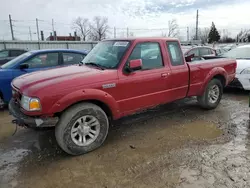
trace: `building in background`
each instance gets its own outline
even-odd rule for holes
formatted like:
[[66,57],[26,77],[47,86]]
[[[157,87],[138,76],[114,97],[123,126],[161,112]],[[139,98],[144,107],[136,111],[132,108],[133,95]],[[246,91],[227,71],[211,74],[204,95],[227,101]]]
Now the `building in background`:
[[70,33],[69,36],[57,36],[55,32],[53,36],[51,32],[50,35],[46,40],[47,41],[80,41],[81,39],[80,37],[76,35],[72,36]]

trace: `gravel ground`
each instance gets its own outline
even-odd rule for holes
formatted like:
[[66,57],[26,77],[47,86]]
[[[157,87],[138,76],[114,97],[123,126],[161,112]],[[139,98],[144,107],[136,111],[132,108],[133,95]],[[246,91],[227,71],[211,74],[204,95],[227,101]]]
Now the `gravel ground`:
[[195,99],[188,99],[165,105],[119,120],[111,129],[107,140],[102,147],[88,154],[76,157],[68,156],[56,144],[53,129],[40,131],[18,128],[16,134],[12,136],[16,127],[10,124],[11,118],[6,111],[0,112],[0,188],[7,188],[12,187],[25,188],[34,187],[38,188],[67,187],[101,188],[126,187],[156,187],[197,188],[250,187],[250,149],[248,93],[240,91],[227,91],[224,95],[220,105],[217,109],[210,111],[205,111],[199,108]]

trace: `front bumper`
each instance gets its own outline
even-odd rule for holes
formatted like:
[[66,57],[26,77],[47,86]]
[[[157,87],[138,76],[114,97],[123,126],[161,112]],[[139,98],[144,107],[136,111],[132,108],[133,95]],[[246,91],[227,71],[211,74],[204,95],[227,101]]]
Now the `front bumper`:
[[59,119],[58,117],[48,117],[44,118],[38,117],[31,117],[26,115],[22,113],[20,109],[16,104],[12,98],[11,101],[9,103],[9,110],[10,114],[14,116],[16,119],[12,121],[14,123],[20,126],[25,126],[33,128],[38,127],[52,127],[56,125]]
[[229,87],[240,88],[246,90],[250,90],[250,74],[236,74],[235,79],[227,86]]

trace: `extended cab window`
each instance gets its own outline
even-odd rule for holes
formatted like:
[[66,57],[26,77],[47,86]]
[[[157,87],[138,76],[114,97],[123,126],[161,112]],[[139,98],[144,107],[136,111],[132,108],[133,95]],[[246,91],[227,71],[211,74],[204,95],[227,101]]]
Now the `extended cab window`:
[[178,42],[167,42],[168,51],[170,56],[171,62],[172,65],[175,66],[183,65],[184,63],[183,58],[183,54],[180,47]]
[[158,68],[163,67],[162,57],[160,47],[158,43],[154,42],[147,42],[145,43],[140,43],[136,45],[131,54],[128,60],[131,61],[129,60],[141,59],[142,61],[142,69],[145,70]]

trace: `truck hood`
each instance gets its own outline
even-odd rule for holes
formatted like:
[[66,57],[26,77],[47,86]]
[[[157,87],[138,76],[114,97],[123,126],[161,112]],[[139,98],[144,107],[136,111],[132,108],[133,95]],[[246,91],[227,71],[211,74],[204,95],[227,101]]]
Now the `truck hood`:
[[[69,87],[73,87],[81,85],[91,84],[102,81],[114,79],[117,74],[116,75],[116,70],[101,70],[94,68],[89,67],[82,65],[84,66],[73,65],[75,66],[70,66],[42,71],[30,73],[19,77],[13,80],[12,85],[23,93],[33,93],[34,90],[39,90],[59,84],[65,84],[65,88]],[[103,74],[105,74],[108,76],[103,76]],[[28,87],[28,91],[24,91],[27,89]],[[54,87],[54,91],[55,89],[57,87]]]
[[236,73],[239,74],[245,69],[248,68],[250,68],[250,60],[241,59],[239,60],[238,58],[237,62],[237,66]]

